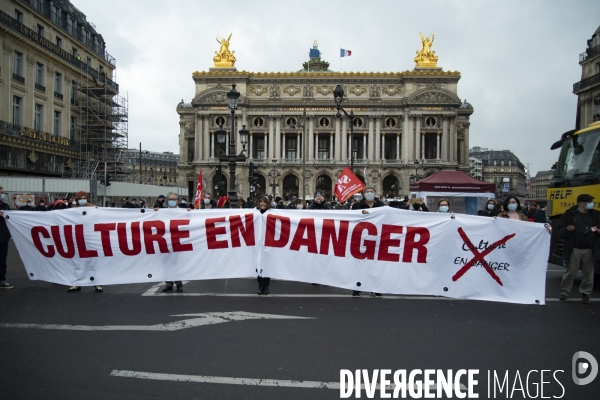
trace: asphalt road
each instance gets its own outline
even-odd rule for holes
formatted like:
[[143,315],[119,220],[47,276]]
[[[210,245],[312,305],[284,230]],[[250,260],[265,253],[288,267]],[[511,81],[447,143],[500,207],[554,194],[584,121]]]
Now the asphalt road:
[[[576,293],[567,303],[556,300],[563,268],[550,264],[547,276],[547,305],[540,306],[384,295],[382,299],[371,298],[363,292],[362,298],[351,298],[349,291],[297,282],[272,281],[270,296],[256,296],[256,281],[248,279],[186,282],[184,294],[163,294],[157,284],[136,284],[105,287],[104,293],[94,293],[92,288],[83,288],[82,292],[67,293],[66,287],[45,282],[29,281],[17,252],[11,242],[8,279],[16,288],[0,291],[0,399],[339,399],[340,369],[392,370],[437,369],[478,369],[476,392],[480,398],[494,398],[493,392],[488,395],[488,370],[503,378],[507,372],[507,385],[501,393],[496,387],[496,398],[533,398],[543,379],[544,396],[555,396],[570,400],[599,398],[600,376],[586,386],[575,385],[571,376],[573,354],[584,350],[600,360],[600,300],[584,306]],[[542,378],[540,370],[550,370]],[[599,298],[600,291],[596,290],[593,297]]]

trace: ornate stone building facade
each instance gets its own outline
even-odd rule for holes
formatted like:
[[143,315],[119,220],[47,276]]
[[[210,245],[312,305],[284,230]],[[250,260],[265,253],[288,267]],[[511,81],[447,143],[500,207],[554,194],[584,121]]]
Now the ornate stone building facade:
[[576,129],[584,129],[592,123],[600,120],[600,26],[587,42],[587,50],[579,55],[579,63],[582,68],[582,73],[581,80],[573,85],[573,93],[578,96],[577,119],[577,125]]
[[480,163],[481,176],[474,176],[479,179],[496,184],[496,195],[498,199],[502,199],[509,195],[517,196],[522,201],[529,197],[527,185],[527,176],[524,164],[509,150],[491,150],[487,148],[473,147],[470,151],[471,164],[474,166],[478,163]]
[[[309,59],[298,72],[240,72],[231,65],[222,68],[223,47],[217,54],[221,67],[193,73],[195,95],[191,102],[178,104],[176,110],[180,117],[180,146],[179,185],[187,186],[191,194],[195,192],[198,173],[202,167],[205,187],[216,188],[220,180],[228,188],[224,165],[221,180],[214,175],[221,151],[214,132],[222,125],[224,130],[231,129],[231,114],[227,106],[227,94],[233,83],[241,94],[234,121],[236,133],[244,126],[250,132],[245,154],[248,158],[245,166],[238,166],[236,181],[239,196],[251,196],[247,163],[258,164],[259,178],[255,189],[257,194],[264,193],[285,196],[311,197],[315,189],[322,189],[328,199],[332,198],[335,183],[341,170],[354,158],[354,171],[360,178],[376,187],[378,192],[391,196],[408,194],[409,180],[416,176],[425,176],[441,169],[469,171],[469,117],[473,112],[472,106],[457,96],[460,72],[445,71],[434,63],[438,58],[428,58],[424,48],[414,70],[401,72],[336,72],[329,70],[329,63],[322,61],[315,42]],[[344,110],[355,113],[352,139],[349,118],[337,118],[333,91],[338,84],[344,88]],[[281,176],[278,182],[269,181],[268,173],[275,168]],[[243,148],[237,135],[237,153]]]

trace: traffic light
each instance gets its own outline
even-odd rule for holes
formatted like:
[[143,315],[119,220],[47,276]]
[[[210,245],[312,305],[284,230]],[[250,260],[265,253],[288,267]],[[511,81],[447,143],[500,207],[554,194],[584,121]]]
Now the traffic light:
[[111,185],[111,180],[110,175],[107,175],[106,178],[106,182],[105,186],[107,187]]
[[258,166],[257,166],[252,162],[250,162],[249,165],[249,182],[253,185],[257,183],[259,175],[258,172]]

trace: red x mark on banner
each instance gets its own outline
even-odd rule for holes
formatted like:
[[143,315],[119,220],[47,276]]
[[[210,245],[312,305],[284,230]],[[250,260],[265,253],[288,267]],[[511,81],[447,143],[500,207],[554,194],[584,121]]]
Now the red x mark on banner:
[[452,278],[453,282],[459,279],[472,267],[479,261],[481,262],[485,269],[497,283],[501,286],[503,285],[500,279],[489,265],[484,258],[486,256],[499,246],[505,243],[516,235],[515,233],[508,235],[492,244],[489,248],[481,252],[477,250],[467,236],[462,227],[458,227],[458,232],[464,242],[469,248],[473,252],[474,258],[462,267]]

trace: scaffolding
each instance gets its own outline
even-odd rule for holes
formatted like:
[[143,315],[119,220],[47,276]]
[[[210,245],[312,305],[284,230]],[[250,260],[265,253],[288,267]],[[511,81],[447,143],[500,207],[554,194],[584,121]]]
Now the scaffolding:
[[[71,139],[80,142],[80,159],[74,163],[69,175],[74,178],[95,180],[123,181],[126,174],[121,157],[122,152],[128,149],[128,98],[119,95],[119,87],[100,70],[99,73],[82,63],[80,69],[79,82],[72,82],[72,109],[76,118],[75,127],[71,126]],[[113,59],[110,64],[115,64]]]

